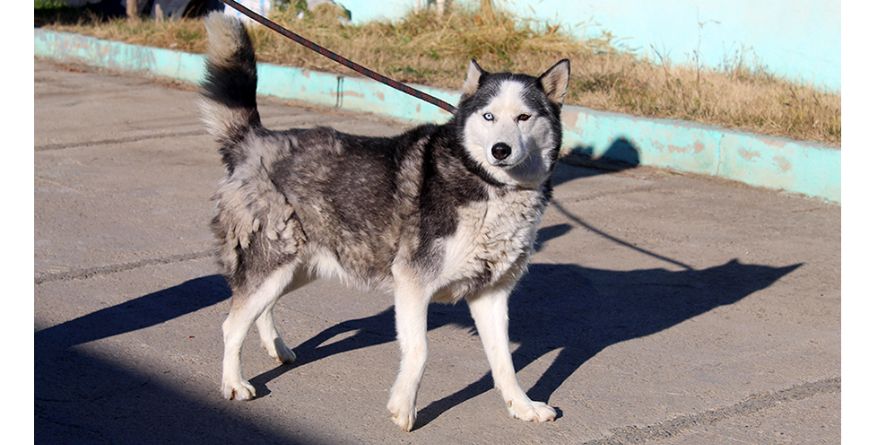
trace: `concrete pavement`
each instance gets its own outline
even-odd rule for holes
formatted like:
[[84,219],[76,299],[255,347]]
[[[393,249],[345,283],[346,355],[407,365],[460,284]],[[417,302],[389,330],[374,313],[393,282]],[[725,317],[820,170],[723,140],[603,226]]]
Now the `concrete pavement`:
[[[220,330],[230,295],[211,257],[211,195],[223,169],[213,144],[198,122],[194,90],[146,80],[37,62],[35,66],[35,419],[38,443],[567,443],[836,443],[840,432],[840,207],[818,201],[711,179],[645,168],[607,171],[560,164],[556,176],[555,201],[546,213],[537,256],[511,302],[511,334],[518,377],[532,398],[546,400],[562,413],[554,424],[526,424],[509,418],[488,374],[488,365],[464,304],[432,307],[429,323],[430,358],[418,401],[417,431],[402,434],[388,419],[385,404],[398,362],[390,296],[349,290],[334,283],[315,283],[283,299],[277,309],[280,328],[300,359],[295,365],[278,367],[261,348],[254,332],[244,347],[244,373],[258,389],[260,398],[246,403],[222,400],[218,389],[222,346]],[[405,129],[403,124],[371,116],[265,100],[259,105],[265,124],[273,128],[324,124],[349,132],[384,136]]]

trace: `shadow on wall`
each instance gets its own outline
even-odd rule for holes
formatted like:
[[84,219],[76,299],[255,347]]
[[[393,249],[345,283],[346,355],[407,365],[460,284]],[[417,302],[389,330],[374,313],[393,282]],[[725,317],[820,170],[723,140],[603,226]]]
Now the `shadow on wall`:
[[565,156],[562,161],[568,164],[577,165],[611,171],[618,171],[636,167],[641,163],[640,153],[636,146],[628,139],[624,137],[619,137],[611,143],[609,147],[600,154],[595,146],[578,144],[573,147],[569,155]]

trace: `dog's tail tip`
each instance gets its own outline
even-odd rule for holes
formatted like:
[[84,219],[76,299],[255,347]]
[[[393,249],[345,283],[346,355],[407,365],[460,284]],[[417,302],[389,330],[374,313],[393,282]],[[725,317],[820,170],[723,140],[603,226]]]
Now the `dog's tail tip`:
[[249,39],[244,26],[240,20],[233,16],[227,15],[220,11],[213,11],[205,18],[204,25],[207,32],[208,40],[208,45],[207,52],[209,63],[220,65],[224,65],[233,62],[234,57],[238,49],[242,48],[245,44],[249,44]]

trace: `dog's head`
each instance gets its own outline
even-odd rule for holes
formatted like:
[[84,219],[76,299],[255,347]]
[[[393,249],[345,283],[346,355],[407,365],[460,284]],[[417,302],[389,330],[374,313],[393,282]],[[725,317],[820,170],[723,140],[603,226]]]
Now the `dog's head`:
[[531,187],[536,187],[548,178],[559,153],[562,136],[560,110],[566,93],[570,71],[570,61],[564,58],[538,77],[521,74],[505,73],[489,73],[483,70],[476,61],[472,60],[469,65],[456,118],[461,132],[460,137],[468,155],[495,179],[505,184]]

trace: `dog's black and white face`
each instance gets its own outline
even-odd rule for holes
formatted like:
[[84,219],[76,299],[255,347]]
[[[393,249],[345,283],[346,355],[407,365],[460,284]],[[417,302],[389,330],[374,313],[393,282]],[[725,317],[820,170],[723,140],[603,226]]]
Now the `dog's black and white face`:
[[487,73],[473,59],[469,65],[466,80],[462,90],[463,94],[456,119],[460,125],[462,141],[469,156],[495,179],[506,184],[527,187],[536,187],[547,179],[558,155],[562,136],[560,120],[560,109],[566,93],[570,69],[569,59],[565,59],[558,62],[539,77],[508,73]]

